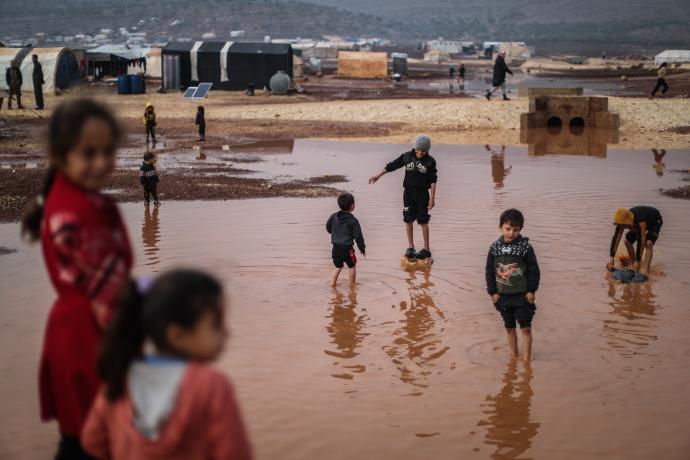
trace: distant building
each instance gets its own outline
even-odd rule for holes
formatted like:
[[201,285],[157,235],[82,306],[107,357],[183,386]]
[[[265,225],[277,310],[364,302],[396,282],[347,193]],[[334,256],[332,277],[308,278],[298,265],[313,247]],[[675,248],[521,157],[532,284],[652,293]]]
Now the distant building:
[[448,54],[463,54],[463,41],[447,40],[443,39],[443,37],[439,37],[438,39],[432,40],[425,42],[425,49],[428,51],[440,51],[444,52]]

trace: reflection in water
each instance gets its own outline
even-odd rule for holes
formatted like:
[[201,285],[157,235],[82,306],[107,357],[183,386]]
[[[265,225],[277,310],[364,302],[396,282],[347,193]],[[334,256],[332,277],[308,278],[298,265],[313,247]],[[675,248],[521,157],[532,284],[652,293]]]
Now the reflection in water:
[[281,140],[265,140],[250,142],[239,144],[232,144],[228,147],[232,153],[272,154],[284,154],[282,153],[292,154],[294,146],[294,139],[283,139]]
[[[356,287],[350,287],[347,298],[335,288],[334,295],[330,302],[329,315],[330,323],[326,328],[331,339],[330,343],[335,345],[334,349],[323,350],[327,355],[338,358],[334,364],[338,364],[340,359],[347,360],[354,358],[359,355],[358,350],[362,347],[364,338],[370,334],[361,332],[368,318],[364,309],[358,314],[357,309],[357,294]],[[348,363],[342,364],[343,372],[331,375],[334,377],[344,379],[353,379],[355,374],[365,372],[366,368],[363,364]]]
[[618,130],[587,129],[565,127],[561,129],[549,130],[548,128],[526,129],[521,130],[520,137],[521,143],[528,144],[528,156],[535,156],[552,155],[550,154],[593,156],[606,159],[607,153],[607,144],[618,144]]
[[666,149],[651,149],[654,156],[654,160],[655,164],[653,166],[656,172],[657,176],[663,176],[665,169],[666,165],[663,161],[663,159],[666,154]]
[[505,145],[501,146],[500,152],[494,151],[488,143],[485,147],[486,150],[491,153],[491,167],[493,180],[495,189],[499,189],[503,188],[505,179],[509,174],[512,167],[505,168]]
[[[428,288],[435,286],[430,280],[430,268],[408,271],[408,280],[409,303],[405,301],[400,301],[400,308],[405,318],[400,320],[401,326],[393,332],[394,340],[392,344],[384,347],[387,354],[391,357],[399,372],[401,381],[421,388],[425,388],[429,385],[427,377],[431,372],[436,360],[445,354],[449,347],[443,345],[439,333],[435,330],[437,318],[445,322],[444,313],[436,306]],[[422,280],[418,279],[420,272]]]
[[160,224],[158,215],[159,211],[159,206],[154,206],[152,212],[149,206],[145,206],[145,213],[142,225],[142,240],[144,247],[144,254],[147,261],[146,266],[156,266],[159,262],[158,252],[159,252],[158,244],[160,241]]
[[646,354],[645,350],[649,347],[650,343],[657,340],[657,336],[652,333],[654,317],[657,311],[656,296],[652,290],[652,282],[625,284],[610,280],[608,294],[610,300],[609,304],[613,310],[609,313],[612,317],[604,320],[604,335],[610,348],[617,351],[621,357],[629,359],[639,355]]
[[518,359],[511,359],[503,378],[503,386],[495,396],[487,396],[482,406],[486,419],[479,421],[478,426],[487,428],[484,443],[496,447],[491,456],[492,459],[517,459],[531,447],[532,440],[537,434],[541,423],[532,421],[530,411],[533,392],[531,387],[532,373],[531,367],[526,364],[521,375],[518,371]]

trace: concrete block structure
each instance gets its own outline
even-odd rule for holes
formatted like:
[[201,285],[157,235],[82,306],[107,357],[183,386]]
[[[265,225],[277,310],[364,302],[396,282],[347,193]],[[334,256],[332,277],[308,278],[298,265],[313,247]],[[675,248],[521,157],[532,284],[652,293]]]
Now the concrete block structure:
[[612,129],[618,130],[620,124],[620,118],[618,114],[608,112],[608,97],[560,96],[537,96],[529,98],[529,112],[521,114],[521,128],[526,129],[561,126]]
[[581,127],[551,127],[539,129],[521,129],[520,138],[521,143],[528,144],[528,156],[562,155],[591,156],[602,158],[607,157],[607,144],[617,144],[619,140],[618,130],[591,128],[593,129],[585,129]]
[[519,97],[527,97],[550,96],[583,96],[583,87],[569,88],[560,88],[538,87],[521,87],[517,89]]

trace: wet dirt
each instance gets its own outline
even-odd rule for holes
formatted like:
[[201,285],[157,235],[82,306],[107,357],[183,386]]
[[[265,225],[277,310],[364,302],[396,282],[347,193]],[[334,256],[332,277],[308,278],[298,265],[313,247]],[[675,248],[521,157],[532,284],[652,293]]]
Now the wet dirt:
[[[307,200],[299,198],[199,202],[172,202],[147,210],[140,202],[121,205],[136,252],[135,274],[152,274],[179,265],[204,267],[223,279],[229,294],[231,339],[226,352],[215,365],[233,378],[258,459],[365,458],[396,459],[574,458],[685,459],[690,448],[688,429],[690,339],[687,335],[690,247],[686,234],[690,221],[690,202],[663,197],[658,190],[679,185],[681,177],[669,171],[690,168],[689,150],[668,150],[663,160],[666,168],[659,176],[653,151],[607,148],[606,156],[551,154],[529,156],[529,147],[435,145],[432,152],[439,165],[438,193],[430,224],[434,266],[406,271],[398,263],[406,245],[401,217],[402,171],[385,176],[373,186],[366,179],[409,146],[298,140],[287,162],[283,154],[264,155],[260,173],[304,178],[343,174],[350,180],[342,186],[353,192],[367,245],[367,257],[358,259],[358,286],[327,287],[332,265],[325,221],[337,208],[334,198]],[[35,381],[44,323],[54,296],[44,271],[39,248],[25,246],[18,238],[18,224],[0,224],[0,241],[18,252],[0,257],[0,376],[0,421],[0,458],[49,458],[56,444],[56,426],[39,422]],[[502,323],[484,291],[484,265],[488,246],[498,235],[498,215],[509,206],[521,209],[527,218],[523,232],[535,247],[542,273],[534,324],[534,360],[530,367],[508,358]],[[611,216],[615,208],[642,204],[656,206],[664,215],[664,226],[655,249],[651,282],[626,286],[609,278],[604,267],[612,234]]]

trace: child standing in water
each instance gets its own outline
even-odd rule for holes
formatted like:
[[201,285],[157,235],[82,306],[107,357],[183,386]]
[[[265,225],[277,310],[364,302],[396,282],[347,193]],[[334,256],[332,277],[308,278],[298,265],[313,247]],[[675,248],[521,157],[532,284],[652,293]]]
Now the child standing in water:
[[150,136],[155,147],[156,142],[155,129],[156,125],[157,126],[155,110],[151,103],[147,103],[144,114],[143,118],[143,122],[145,126],[146,130],[145,132],[146,136],[146,142],[148,146],[149,140]]
[[357,261],[353,244],[356,242],[361,254],[365,256],[365,245],[360,225],[357,219],[352,213],[355,208],[355,201],[353,195],[349,193],[344,193],[339,196],[337,201],[341,210],[331,215],[326,224],[326,231],[331,234],[332,250],[332,259],[335,266],[331,280],[331,286],[336,286],[337,280],[345,263],[348,266],[349,284],[354,285],[356,281],[356,265]]
[[145,152],[143,159],[143,163],[140,169],[140,182],[144,190],[145,205],[149,207],[151,195],[152,197],[153,195],[154,203],[157,207],[160,204],[157,192],[157,184],[159,180],[156,169],[154,165],[155,157],[152,152]]
[[30,241],[41,240],[45,263],[57,296],[47,322],[39,371],[39,385],[41,416],[44,421],[57,419],[61,437],[56,459],[85,459],[79,437],[83,424],[100,385],[97,369],[97,356],[104,329],[115,309],[116,298],[122,286],[126,284],[132,264],[132,253],[125,227],[115,204],[109,197],[101,193],[115,166],[115,153],[120,131],[115,119],[105,107],[91,100],[81,99],[60,104],[52,115],[49,126],[49,166],[42,192],[34,204],[27,208],[22,221],[22,235]]
[[222,352],[228,334],[225,325],[225,303],[221,285],[213,278],[203,273],[189,270],[175,270],[162,275],[152,283],[131,283],[105,339],[99,367],[105,385],[95,401],[82,434],[84,450],[100,459],[125,460],[164,459],[173,460],[200,460],[209,459],[248,460],[253,457],[233,388],[227,377],[209,366]]
[[500,224],[501,236],[490,246],[485,269],[485,275],[487,290],[495,307],[501,314],[506,329],[509,348],[513,357],[518,357],[518,347],[516,329],[516,321],[520,326],[523,339],[524,351],[523,360],[528,363],[531,359],[532,338],[531,323],[536,310],[535,301],[535,294],[540,282],[540,272],[536,256],[528,238],[521,236],[520,233],[524,225],[524,217],[518,209],[508,209],[500,215]]
[[206,125],[204,111],[204,106],[198,106],[195,120],[195,124],[198,127],[199,139],[200,142],[205,142],[205,135]]
[[[404,255],[409,259],[426,259],[431,257],[429,238],[429,223],[430,217],[429,212],[435,205],[435,197],[437,178],[437,169],[435,159],[428,154],[432,143],[430,137],[421,133],[416,139],[413,149],[400,155],[398,158],[387,164],[381,172],[369,178],[369,185],[377,182],[381,176],[389,172],[405,167],[403,203],[403,220],[405,224],[408,243],[408,248]],[[413,224],[416,220],[422,229],[424,248],[416,253],[413,235]]]

